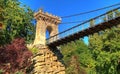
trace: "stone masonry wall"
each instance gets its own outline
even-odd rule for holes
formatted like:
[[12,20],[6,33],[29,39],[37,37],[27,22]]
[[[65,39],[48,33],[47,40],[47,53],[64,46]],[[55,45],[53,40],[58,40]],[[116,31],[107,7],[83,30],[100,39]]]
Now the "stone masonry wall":
[[30,74],[65,74],[65,66],[60,62],[59,61],[57,57],[57,55],[56,57],[52,51],[51,52],[49,48],[45,47],[44,48],[40,48],[39,52],[32,58],[33,63],[34,61],[33,67],[34,67]]

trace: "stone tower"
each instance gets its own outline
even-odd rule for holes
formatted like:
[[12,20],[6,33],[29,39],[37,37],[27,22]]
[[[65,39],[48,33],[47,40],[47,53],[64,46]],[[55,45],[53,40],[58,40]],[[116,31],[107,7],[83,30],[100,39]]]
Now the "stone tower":
[[61,21],[61,19],[59,17],[49,14],[46,12],[46,13],[41,10],[38,11],[38,12],[34,14],[34,16],[37,22],[36,27],[36,33],[34,43],[33,45],[45,45],[46,43],[46,30],[48,30],[50,37],[55,35],[58,34],[58,25]]
[[[41,10],[38,11],[38,12],[34,14],[34,16],[37,22],[36,27],[36,33],[34,43],[32,47],[32,49],[35,48],[36,50],[36,47],[39,51],[31,58],[32,63],[30,67],[30,72],[27,74],[65,74],[65,67],[64,65],[60,60],[58,55],[58,52],[56,52],[57,54],[54,54],[56,53],[51,50],[59,50],[55,47],[54,49],[50,48],[47,46],[46,45],[46,30],[48,30],[50,37],[55,35],[58,34],[58,25],[61,21],[61,19],[59,17],[46,13]],[[56,36],[54,39],[55,39],[58,37]],[[53,39],[49,40],[52,41],[52,40]]]

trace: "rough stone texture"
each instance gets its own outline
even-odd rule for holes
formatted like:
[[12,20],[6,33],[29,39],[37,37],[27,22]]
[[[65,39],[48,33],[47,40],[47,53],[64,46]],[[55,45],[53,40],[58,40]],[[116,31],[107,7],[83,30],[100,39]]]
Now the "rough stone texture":
[[[36,29],[36,34],[34,42],[33,46],[34,45],[39,45],[37,44],[45,45],[46,43],[46,31],[47,29],[50,35],[50,37],[55,35],[58,34],[58,25],[61,21],[61,19],[59,17],[46,13],[41,10],[38,11],[38,12],[34,14],[35,19],[37,20]],[[53,41],[53,39],[51,40],[49,41]],[[56,38],[58,37],[53,38],[55,39]]]
[[33,67],[33,69],[32,69],[30,74],[65,74],[65,66],[60,62],[59,61],[57,58],[57,55],[56,57],[52,51],[49,51],[51,50],[47,47],[43,47],[45,48],[40,48],[39,52],[34,56],[33,55],[32,61],[34,62]]

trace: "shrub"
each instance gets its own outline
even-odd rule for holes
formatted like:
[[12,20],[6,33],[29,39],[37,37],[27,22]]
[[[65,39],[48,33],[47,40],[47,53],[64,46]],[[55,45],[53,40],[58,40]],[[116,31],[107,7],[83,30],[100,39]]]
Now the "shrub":
[[2,69],[6,72],[11,73],[11,72],[14,73],[18,71],[21,71],[25,73],[26,69],[30,64],[29,58],[33,55],[32,54],[27,48],[25,45],[25,40],[22,38],[18,38],[14,39],[11,43],[11,44],[1,47],[0,48],[0,69]]

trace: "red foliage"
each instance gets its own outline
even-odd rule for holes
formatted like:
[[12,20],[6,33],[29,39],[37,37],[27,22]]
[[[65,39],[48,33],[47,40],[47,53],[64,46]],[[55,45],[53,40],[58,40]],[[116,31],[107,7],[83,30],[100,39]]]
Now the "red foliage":
[[0,48],[0,69],[2,69],[6,72],[10,72],[8,73],[12,72],[13,73],[17,71],[21,71],[25,72],[25,69],[30,65],[30,61],[28,60],[32,55],[32,54],[27,48],[25,45],[25,40],[22,38],[17,38],[13,40],[11,44],[5,46]]

